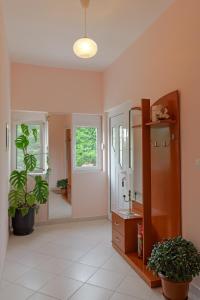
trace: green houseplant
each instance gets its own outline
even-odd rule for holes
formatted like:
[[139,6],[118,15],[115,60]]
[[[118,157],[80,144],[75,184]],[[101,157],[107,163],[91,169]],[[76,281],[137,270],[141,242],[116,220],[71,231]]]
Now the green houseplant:
[[188,295],[189,285],[193,277],[199,275],[200,271],[200,254],[193,244],[192,242],[186,240],[179,236],[156,244],[153,248],[151,255],[148,261],[148,268],[153,271],[160,276],[162,283],[163,293],[166,298],[172,300],[183,300],[187,299]]
[[28,125],[24,124],[21,124],[21,132],[22,134],[17,137],[15,141],[16,148],[22,151],[23,158],[24,168],[23,170],[14,170],[11,172],[10,179],[9,206],[9,215],[12,219],[13,232],[17,235],[24,235],[29,234],[33,231],[35,211],[38,209],[39,205],[47,202],[49,192],[48,185],[47,181],[42,178],[42,176],[30,176],[34,178],[34,184],[33,188],[30,188],[29,178],[31,171],[32,173],[36,169],[37,161],[35,155],[30,153],[29,144],[30,139],[31,135],[34,137],[34,141],[37,142],[38,132],[36,128],[30,129]]
[[57,187],[61,189],[67,189],[68,181],[68,179],[60,179],[62,180],[58,180],[57,183]]

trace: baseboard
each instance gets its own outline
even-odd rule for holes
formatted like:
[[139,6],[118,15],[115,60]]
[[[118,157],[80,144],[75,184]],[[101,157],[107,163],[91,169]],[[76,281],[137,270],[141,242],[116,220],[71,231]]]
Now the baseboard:
[[190,285],[190,290],[189,295],[191,300],[199,300],[200,298],[200,287],[198,287],[194,284],[192,282]]
[[60,224],[68,223],[73,222],[91,221],[100,220],[108,220],[108,216],[106,215],[102,216],[89,217],[73,218],[67,218],[53,219],[43,222],[37,222],[36,225],[37,226]]

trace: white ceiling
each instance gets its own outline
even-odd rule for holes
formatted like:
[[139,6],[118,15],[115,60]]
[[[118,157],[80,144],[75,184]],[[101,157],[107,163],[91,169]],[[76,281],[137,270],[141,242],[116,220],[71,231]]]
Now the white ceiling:
[[6,21],[6,27],[10,52],[12,61],[26,63],[54,66],[58,67],[99,70],[103,70],[113,62],[138,36],[142,34],[149,25],[154,22],[174,0],[91,0],[88,12],[88,35],[97,42],[99,49],[97,56],[89,60],[83,60],[79,59],[73,54],[72,47],[74,41],[82,35],[83,29],[83,12],[81,8],[80,0],[4,0]]

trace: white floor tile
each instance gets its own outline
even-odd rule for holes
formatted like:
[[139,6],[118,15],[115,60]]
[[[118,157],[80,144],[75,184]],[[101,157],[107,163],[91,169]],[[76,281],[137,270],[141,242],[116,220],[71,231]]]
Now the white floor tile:
[[150,289],[146,284],[112,247],[111,242],[111,223],[105,220],[96,220],[98,221],[76,222],[36,227],[34,233],[28,236],[21,237],[11,236],[8,247],[7,257],[7,261],[5,266],[4,277],[0,284],[0,300],[99,300],[163,300],[161,293],[161,289]]
[[59,274],[62,272],[64,272],[65,269],[69,267],[73,264],[72,261],[63,260],[63,259],[51,258],[51,260],[47,261],[46,261],[37,266],[36,269],[46,272],[50,272],[50,273],[58,275]]
[[79,258],[79,262],[96,267],[100,267],[115,253],[110,244],[104,245],[106,244],[102,244],[100,245],[99,245],[90,251],[84,256],[80,259]]
[[105,270],[101,269],[91,277],[88,281],[88,283],[108,289],[113,290],[115,290],[116,289],[123,279],[124,277],[124,275],[118,273]]
[[1,290],[7,286],[11,285],[9,284],[11,283],[7,281],[2,279],[0,282],[0,290]]
[[112,292],[108,290],[98,287],[86,284],[78,290],[70,299],[71,300],[107,300],[111,298]]
[[114,293],[114,295],[109,299],[112,300],[139,300],[139,298],[132,297],[127,295],[118,293]]
[[47,295],[52,296],[59,299],[64,300],[68,298],[77,290],[81,287],[83,283],[82,282],[67,278],[61,277],[56,277],[48,282],[48,283],[41,288],[39,292],[40,292]]
[[3,279],[7,280],[8,281],[12,282],[16,280],[30,269],[30,268],[18,263],[9,261],[6,261],[5,264],[3,274]]
[[121,256],[117,254],[116,256],[116,254],[112,256],[102,267],[104,269],[117,272],[124,274],[129,274],[131,272],[135,273],[134,271],[126,262]]
[[49,261],[51,258],[50,256],[46,255],[39,254],[34,252],[30,252],[30,253],[24,256],[23,258],[19,259],[19,262],[27,266],[32,267],[30,268],[36,267],[42,263],[45,262]]
[[33,291],[30,290],[20,286],[11,283],[7,285],[4,288],[0,289],[0,299],[3,300],[24,300],[29,299],[27,298],[33,294]]
[[86,252],[92,249],[97,246],[98,243],[91,238],[87,237],[88,236],[83,236],[79,234],[72,234],[69,232],[68,231],[66,235],[66,232],[63,236],[63,233],[62,236],[57,236],[53,241],[53,243],[66,247],[70,247],[81,250],[85,252]]
[[64,259],[73,261],[77,260],[82,257],[85,253],[86,252],[76,248],[66,247],[62,246],[55,243],[50,243],[52,242],[48,243],[44,246],[38,249],[37,248],[37,252],[47,255],[50,255],[56,258]]
[[63,276],[70,277],[70,278],[84,282],[86,282],[98,269],[94,267],[93,267],[78,263],[73,263],[69,268],[68,266],[64,272],[62,272],[62,274]]
[[36,291],[40,289],[47,281],[54,277],[54,275],[53,274],[32,269],[24,274],[20,279],[16,281],[16,283],[32,290]]
[[117,289],[117,292],[141,299],[142,300],[146,300],[150,298],[151,293],[151,289],[141,278],[137,277],[127,276],[121,283]]
[[38,293],[35,294],[29,298],[27,299],[30,300],[56,300],[54,299],[58,300],[56,298],[50,297],[49,296]]

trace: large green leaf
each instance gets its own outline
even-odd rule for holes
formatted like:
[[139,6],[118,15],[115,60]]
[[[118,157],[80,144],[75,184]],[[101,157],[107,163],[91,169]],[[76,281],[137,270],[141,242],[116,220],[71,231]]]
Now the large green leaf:
[[34,195],[35,195],[38,202],[38,203],[43,204],[47,202],[49,192],[48,189],[48,184],[46,180],[42,179],[42,177],[40,176],[35,176],[35,183],[36,181],[35,187],[33,191]]
[[24,157],[24,163],[26,167],[27,172],[28,171],[32,171],[36,168],[37,160],[34,155],[30,154],[26,154]]
[[25,135],[20,135],[15,141],[16,147],[20,149],[25,150],[29,144],[29,141]]
[[9,193],[8,200],[9,198],[9,203],[10,207],[13,207],[17,208],[25,202],[25,194],[23,190],[11,190]]
[[32,131],[35,141],[36,142],[37,142],[38,134],[38,130],[35,128],[33,128]]
[[19,190],[22,190],[24,187],[27,181],[27,175],[26,171],[19,171],[15,170],[11,172],[10,178],[10,182],[11,186]]
[[11,190],[9,193],[9,197],[8,195],[9,201],[9,208],[8,212],[10,217],[14,217],[16,212],[16,208],[17,210],[20,206],[24,205],[25,201],[25,194],[23,190]]
[[35,205],[36,203],[37,205],[37,200],[35,195],[32,193],[30,193],[26,195],[26,200],[27,204],[31,207]]
[[9,207],[8,212],[9,216],[13,218],[14,216],[15,218],[16,208],[14,207]]
[[21,128],[22,132],[25,136],[29,136],[29,134],[30,134],[28,125],[24,124],[21,124]]
[[29,210],[29,208],[25,207],[21,208],[20,209],[21,214],[23,217],[28,214]]

